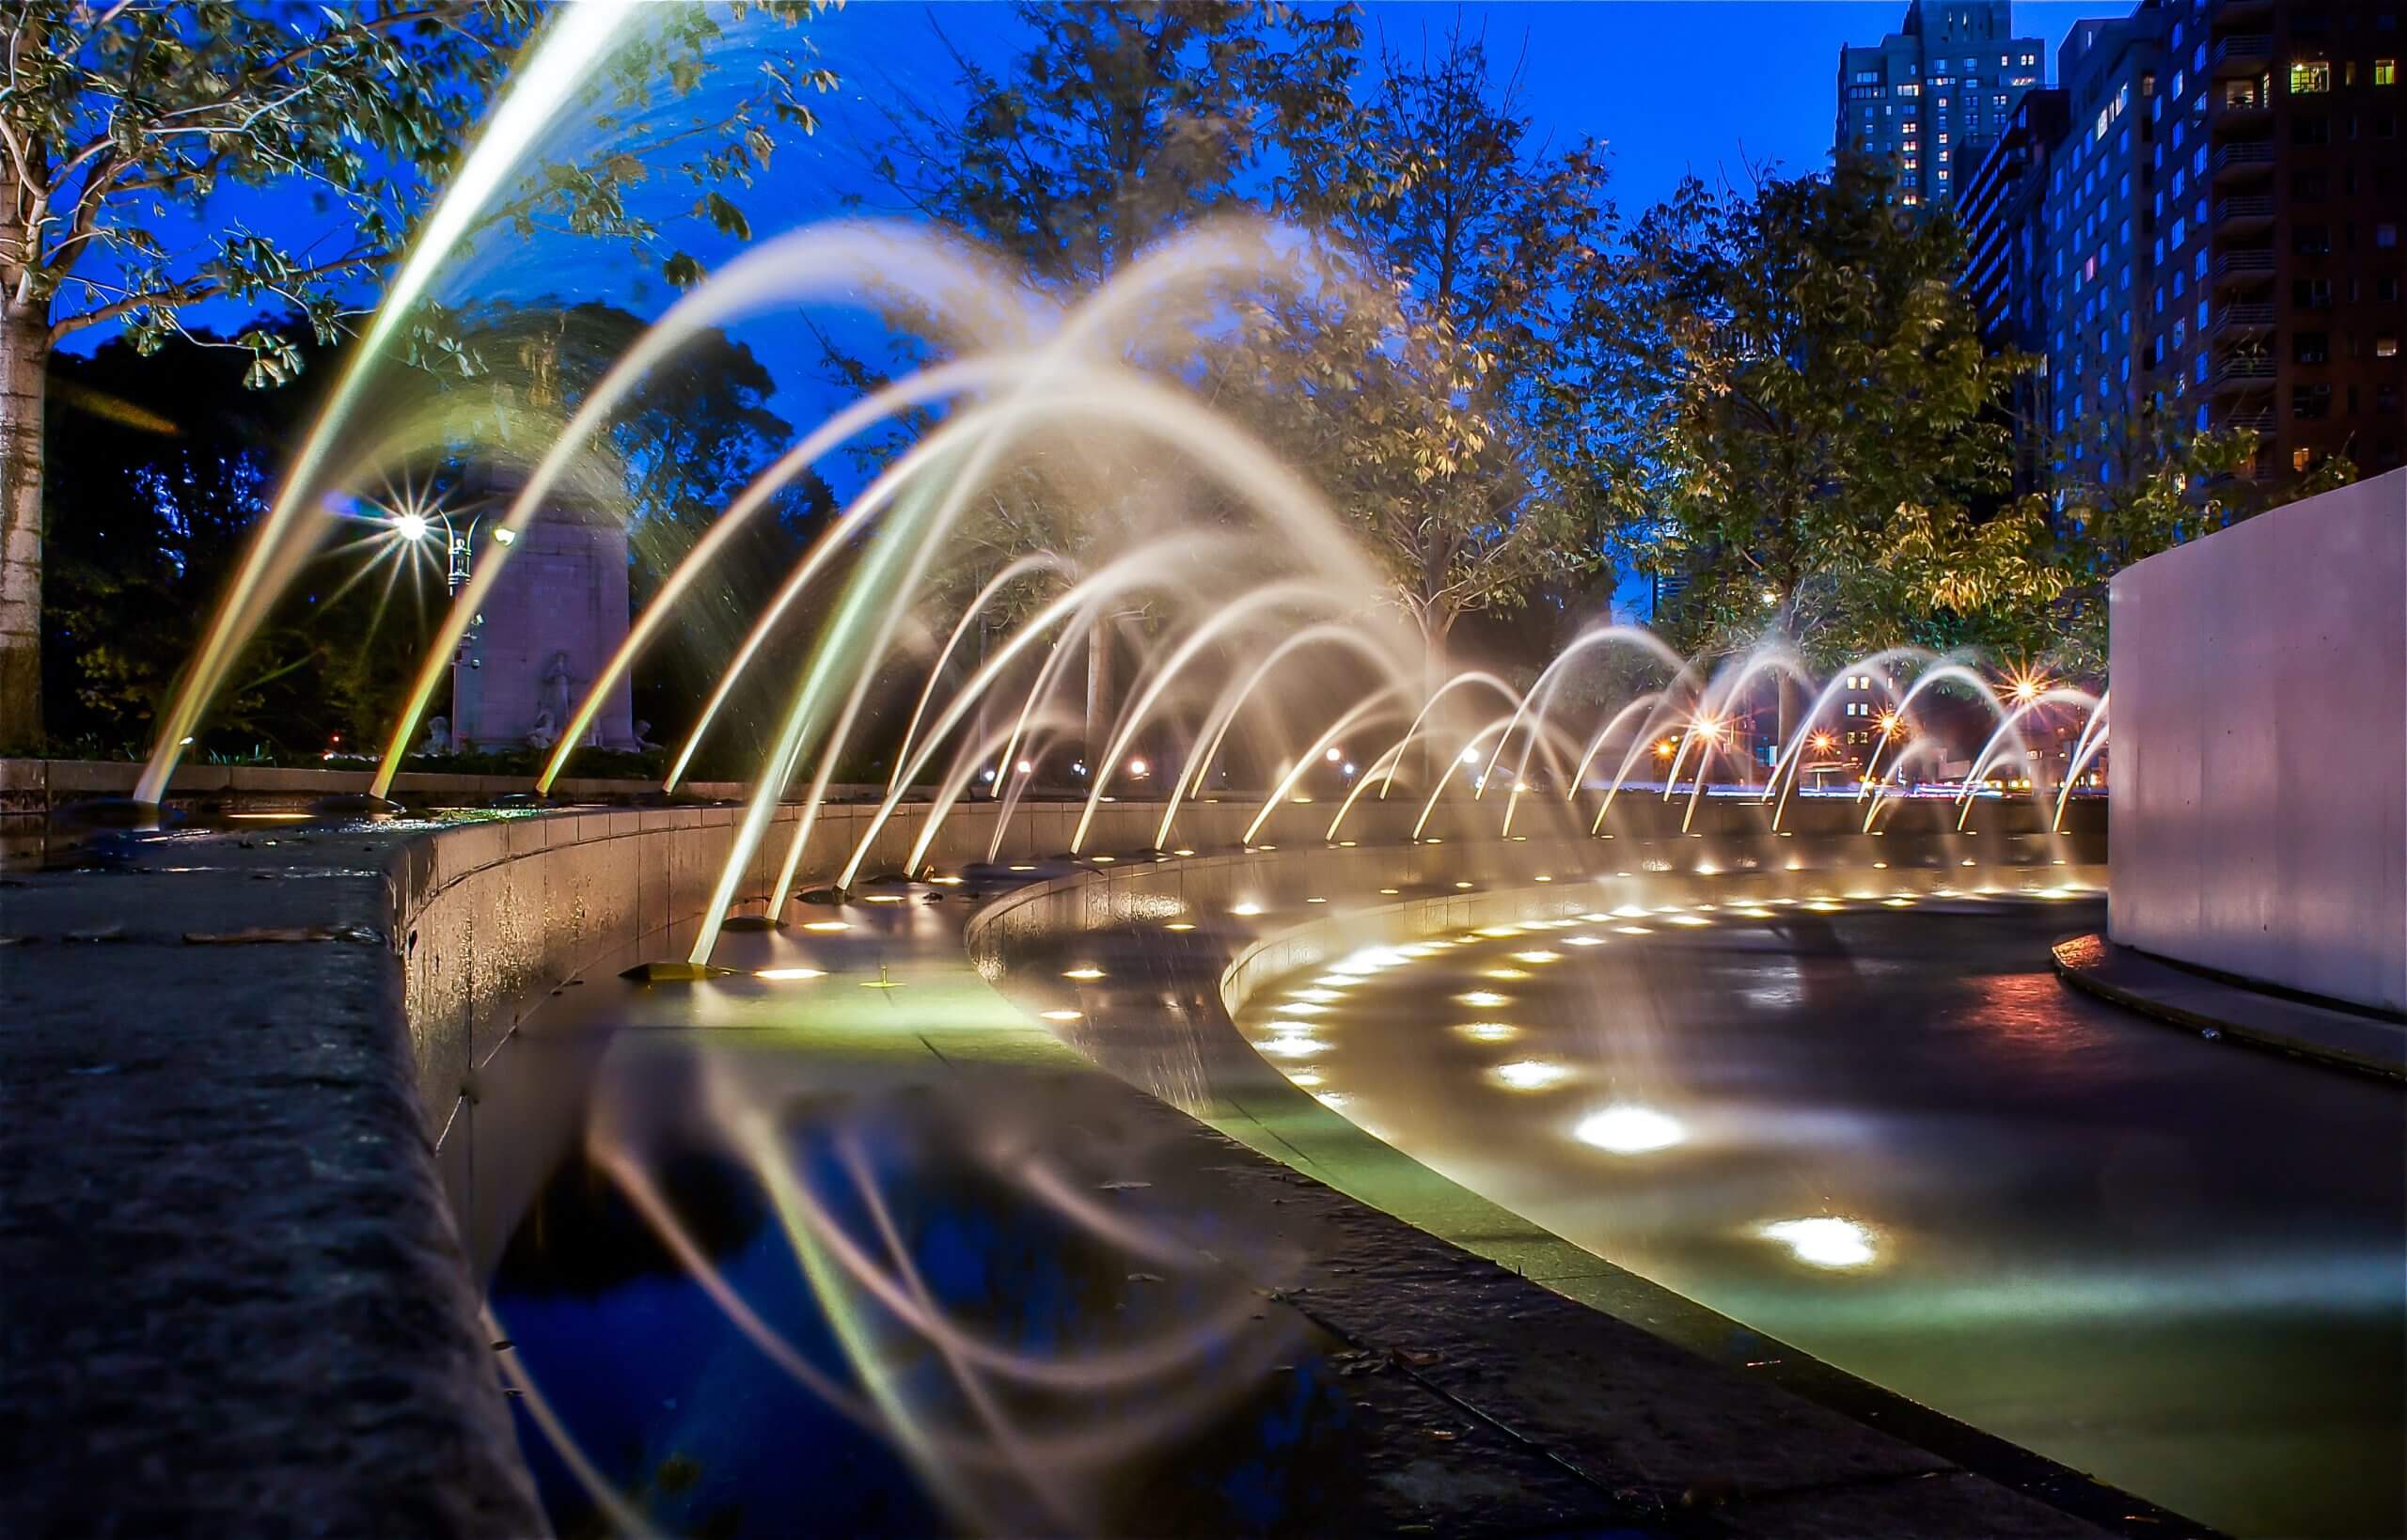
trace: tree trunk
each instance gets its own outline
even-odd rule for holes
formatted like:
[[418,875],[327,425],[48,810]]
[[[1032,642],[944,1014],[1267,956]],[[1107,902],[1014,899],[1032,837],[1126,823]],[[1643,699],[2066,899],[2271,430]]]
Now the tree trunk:
[[[1440,617],[1424,614],[1422,623],[1424,646],[1422,700],[1415,711],[1427,704],[1449,677],[1447,643],[1455,617],[1451,614]],[[1426,720],[1419,746],[1419,788],[1424,796],[1459,749],[1449,741],[1441,746],[1439,741],[1439,721],[1447,714],[1439,712]]]
[[45,371],[50,344],[46,322],[14,313],[12,307],[0,313],[0,752],[33,750],[41,746],[42,498]]
[[1803,719],[1810,705],[1799,682],[1785,671],[1778,674],[1777,733],[1775,754],[1769,774],[1778,774],[1781,764],[1780,756],[1786,754],[1790,740],[1803,725]]
[[1113,654],[1113,616],[1098,615],[1092,624],[1088,640],[1087,673],[1083,748],[1091,778],[1103,774],[1104,757],[1109,750],[1112,730]]

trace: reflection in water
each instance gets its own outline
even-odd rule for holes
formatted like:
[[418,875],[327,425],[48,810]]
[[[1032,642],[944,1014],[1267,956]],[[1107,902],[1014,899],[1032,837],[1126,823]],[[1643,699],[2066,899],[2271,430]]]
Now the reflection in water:
[[1329,1532],[1343,1525],[1348,1415],[1324,1359],[1329,1342],[1178,1239],[1180,1214],[1150,1194],[1141,1149],[1094,1139],[1095,1170],[1066,1168],[1046,1134],[1068,1116],[1037,1082],[857,1092],[812,1081],[792,1058],[641,1036],[619,1038],[599,1077],[583,1139],[552,1173],[502,1251],[488,1300],[524,1392],[512,1405],[549,1513],[563,1536],[640,1528],[676,1534]]
[[[1475,1020],[1456,1001],[1500,1002],[1471,987],[1516,944],[1496,928],[1357,982],[1320,1029],[1311,1095],[1440,1173],[1605,1258],[1864,1377],[2199,1519],[2244,1534],[2396,1533],[2407,1489],[2407,1127],[2396,1086],[2197,1041],[2067,992],[2046,968],[2048,943],[2098,917],[2060,905],[1958,897],[1898,907],[1807,903],[1714,908],[1711,926],[1672,930],[1650,909],[1644,935],[1568,954],[1517,986],[1510,1022]],[[1259,1052],[1276,1047],[1263,1025],[1285,982],[1274,979],[1236,1024]]]
[[1817,1218],[1768,1223],[1762,1227],[1762,1234],[1787,1247],[1800,1261],[1822,1267],[1854,1267],[1872,1262],[1876,1253],[1868,1228],[1849,1218]]
[[1686,1130],[1678,1120],[1652,1108],[1631,1105],[1614,1105],[1582,1119],[1574,1133],[1581,1141],[1616,1154],[1642,1154],[1668,1148],[1686,1139]]

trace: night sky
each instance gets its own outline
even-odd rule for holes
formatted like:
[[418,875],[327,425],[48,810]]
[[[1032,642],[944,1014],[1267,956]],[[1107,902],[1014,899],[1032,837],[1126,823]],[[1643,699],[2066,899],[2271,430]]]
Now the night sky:
[[[1903,0],[1749,3],[1369,4],[1364,17],[1371,37],[1408,55],[1459,16],[1467,28],[1483,31],[1498,71],[1518,71],[1526,113],[1559,144],[1591,136],[1609,145],[1616,200],[1627,218],[1671,193],[1685,174],[1742,178],[1749,164],[1770,165],[1792,174],[1827,166],[1834,107],[1835,51],[1843,41],[1874,41],[1901,20]],[[816,138],[785,143],[765,183],[736,195],[760,233],[842,212],[846,196],[873,194],[860,166],[865,148],[882,129],[874,100],[894,89],[932,101],[952,97],[954,69],[932,38],[932,24],[974,57],[1003,59],[1019,32],[1009,8],[995,3],[914,4],[859,0],[809,23],[806,34],[845,84],[820,105],[825,124]],[[623,252],[594,243],[495,244],[442,286],[453,301],[495,292],[604,299],[653,313],[674,297]],[[221,194],[209,224],[240,218],[277,231],[334,230],[297,191]],[[2124,13],[2129,4],[2026,0],[2015,8],[2019,30],[2046,39],[2053,79],[2053,48],[2077,17]],[[230,330],[245,318],[242,308],[228,305],[188,311],[191,323]],[[730,249],[689,228],[678,231],[707,262]],[[774,361],[783,352],[774,337],[751,337]],[[74,338],[84,348],[104,339],[105,326]],[[691,188],[663,189],[676,204],[691,197]],[[789,36],[767,28],[773,46]]]

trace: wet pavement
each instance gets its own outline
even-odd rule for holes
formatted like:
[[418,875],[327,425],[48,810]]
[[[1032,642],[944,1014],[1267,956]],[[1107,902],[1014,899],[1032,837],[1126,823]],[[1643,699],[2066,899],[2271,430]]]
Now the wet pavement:
[[1931,899],[1602,914],[1566,926],[1455,937],[1361,967],[1283,980],[1251,1001],[1238,1025],[1274,1064],[1326,1106],[1469,1189],[1622,1266],[1852,1373],[2208,1523],[2246,1534],[2394,1534],[2407,1516],[2407,1102],[2396,1086],[2183,1036],[2069,990],[2049,972],[2049,942],[2102,921],[2100,903]]

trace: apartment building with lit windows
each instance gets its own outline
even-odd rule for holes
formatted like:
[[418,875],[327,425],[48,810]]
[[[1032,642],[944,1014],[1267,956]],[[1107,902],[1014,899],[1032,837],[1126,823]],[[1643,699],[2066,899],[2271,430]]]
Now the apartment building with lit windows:
[[2407,274],[2407,90],[2399,73],[2407,40],[2401,0],[2210,0],[2177,5],[2167,39],[2176,71],[2162,101],[2160,195],[2150,197],[2165,266],[2190,282],[2149,293],[2151,398],[2163,416],[2188,430],[2249,426],[2264,435],[2258,470],[2300,474],[2332,454],[2346,453],[2367,474],[2399,466],[2407,444],[2401,284]]
[[[2262,434],[2257,474],[2295,474],[2343,451],[2368,473],[2399,465],[2406,436],[2400,225],[2407,222],[2407,93],[2398,71],[2407,47],[2399,0],[2146,0],[2123,20],[2077,23],[2059,53],[2057,75],[2067,108],[2057,139],[2042,146],[2007,131],[1967,173],[1968,275],[1991,342],[2040,353],[2036,437],[2061,480],[2112,483],[2176,435],[2244,427]],[[1999,258],[2031,237],[2030,178],[2037,173],[2040,263],[2019,265]],[[2045,318],[2037,347],[2021,322],[2030,312]]]
[[2076,22],[2058,51],[2058,80],[2068,106],[2066,139],[2051,158],[2042,205],[2045,248],[2038,309],[2045,319],[2046,434],[2057,452],[2057,478],[2113,483],[2126,467],[2143,412],[2150,407],[2150,296],[2163,286],[2185,295],[2195,282],[2168,254],[2148,209],[2159,168],[2159,116],[2151,111],[2166,71],[2168,10],[2151,2],[2123,20]]
[[[2040,87],[2025,91],[2002,133],[1966,170],[1956,200],[1967,244],[1965,286],[1977,312],[1984,345],[1992,353],[2013,350],[2035,358],[2047,353],[2049,317],[2042,311],[2042,269],[2050,260],[2046,197],[2052,156],[2069,142],[2068,97],[2064,90]],[[2044,371],[2031,370],[2016,375],[2011,407],[2015,436],[2014,489],[2018,494],[2041,489],[2049,474],[2049,456],[2040,427],[2051,416]]]
[[1900,29],[1876,45],[1845,45],[1840,49],[1834,157],[1872,157],[1888,162],[1895,173],[1900,202],[1928,205],[1952,198],[1963,146],[1994,139],[2002,133],[2024,91],[2041,83],[2043,45],[2038,39],[2011,37],[2011,0],[1911,0]]

